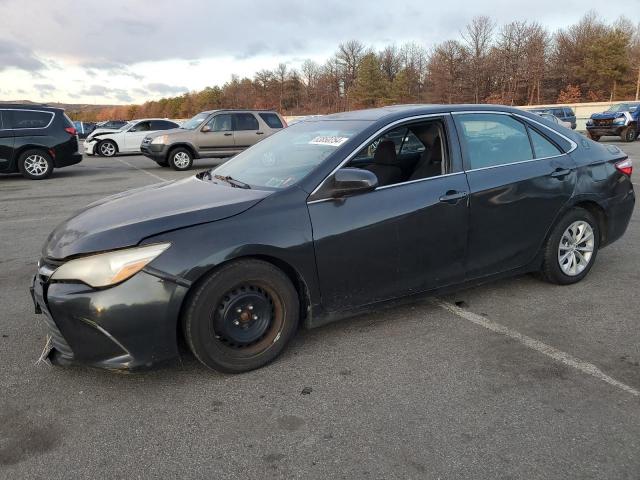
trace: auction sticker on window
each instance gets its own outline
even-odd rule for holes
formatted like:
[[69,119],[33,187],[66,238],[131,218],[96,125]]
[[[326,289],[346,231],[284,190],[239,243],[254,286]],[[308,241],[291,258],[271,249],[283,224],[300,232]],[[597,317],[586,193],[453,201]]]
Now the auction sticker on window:
[[341,145],[347,141],[349,137],[331,136],[317,136],[310,141],[309,144],[318,145],[327,145],[337,147]]

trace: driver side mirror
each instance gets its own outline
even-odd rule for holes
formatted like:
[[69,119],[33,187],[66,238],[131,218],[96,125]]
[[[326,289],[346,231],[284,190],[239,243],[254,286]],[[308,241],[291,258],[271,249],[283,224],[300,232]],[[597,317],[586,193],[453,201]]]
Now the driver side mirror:
[[376,175],[370,171],[358,168],[340,168],[334,175],[332,185],[330,192],[332,196],[340,197],[356,193],[374,190],[378,185],[378,179]]
[[202,127],[201,132],[206,133],[211,131],[211,127],[208,125],[204,125],[206,126]]

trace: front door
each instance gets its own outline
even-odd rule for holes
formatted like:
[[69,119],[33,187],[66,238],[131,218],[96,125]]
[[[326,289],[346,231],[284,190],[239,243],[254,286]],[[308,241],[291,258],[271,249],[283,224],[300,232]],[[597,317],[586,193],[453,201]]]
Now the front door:
[[232,116],[226,112],[212,117],[198,133],[197,138],[197,143],[201,156],[223,156],[234,153],[235,145]]
[[[387,148],[384,159],[374,153],[373,161],[389,168],[387,173],[384,168],[373,169],[382,184],[373,191],[336,199],[330,198],[311,201],[308,206],[312,223],[317,264],[323,305],[330,311],[353,308],[463,281],[467,236],[467,199],[468,185],[464,174],[459,166],[458,147],[449,143],[450,135],[444,136],[449,117],[426,122],[439,125],[439,136],[429,135],[425,123],[412,125],[398,135],[390,131],[354,156],[359,163],[345,167],[368,168],[361,159],[384,143],[397,139],[397,152]],[[421,138],[423,155],[410,171],[404,171],[402,144],[409,138]],[[423,160],[435,167],[424,169]],[[417,147],[410,144],[410,154],[414,153]]]
[[573,161],[542,127],[537,127],[508,114],[488,113],[463,113],[454,115],[464,158],[470,190],[470,209],[467,275],[470,279],[515,269],[526,265],[534,260],[559,212],[572,195],[576,180],[575,166]]
[[151,131],[151,121],[141,121],[132,127],[126,132],[124,132],[124,141],[125,151],[130,152],[136,152],[140,150],[140,146],[143,140]]
[[9,116],[7,111],[0,111],[0,171],[6,171],[10,169],[14,150],[14,134],[9,123],[10,121]]

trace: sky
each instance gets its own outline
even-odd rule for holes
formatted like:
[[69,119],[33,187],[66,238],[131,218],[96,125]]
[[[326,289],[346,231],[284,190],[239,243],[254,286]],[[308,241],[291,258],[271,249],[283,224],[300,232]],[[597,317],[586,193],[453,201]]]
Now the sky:
[[[381,2],[377,0],[273,0],[269,2],[238,0],[110,0],[101,2],[88,0],[0,0],[0,100],[29,100],[41,102],[108,104],[138,103],[225,83],[234,74],[251,77],[260,69],[272,69],[282,62],[295,69],[307,58],[322,63],[335,51],[339,43],[355,39],[375,48],[408,42],[417,42],[427,48],[447,39],[456,39],[473,16],[488,15],[499,25],[516,20],[536,21],[553,31],[576,22],[591,8],[605,21],[613,21],[620,13],[619,9],[604,8],[601,0],[497,0],[442,2],[423,0],[399,0]],[[640,20],[640,8],[626,10],[635,15],[634,22]]]

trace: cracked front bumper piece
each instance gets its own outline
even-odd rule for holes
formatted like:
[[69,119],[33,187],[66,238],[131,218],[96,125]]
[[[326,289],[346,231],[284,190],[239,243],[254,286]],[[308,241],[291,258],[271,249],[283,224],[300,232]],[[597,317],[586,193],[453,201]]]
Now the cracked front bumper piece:
[[78,364],[120,371],[133,371],[177,362],[179,358],[177,342],[177,331],[181,304],[187,291],[187,287],[162,276],[155,270],[151,273],[143,270],[121,284],[106,289],[94,289],[86,285],[77,283],[49,282],[49,271],[41,267],[38,274],[34,277],[31,292],[36,308],[36,313],[41,312],[48,328],[52,347],[48,357],[53,364],[62,365]]

